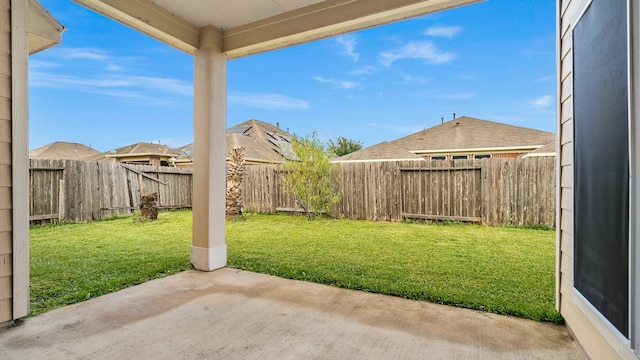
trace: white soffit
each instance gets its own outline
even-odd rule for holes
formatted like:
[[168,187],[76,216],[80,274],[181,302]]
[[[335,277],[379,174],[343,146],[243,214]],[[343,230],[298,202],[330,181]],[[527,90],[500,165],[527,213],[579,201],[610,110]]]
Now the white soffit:
[[154,2],[172,13],[186,20],[197,27],[203,27],[209,25],[213,25],[223,30],[247,24],[259,20],[318,3],[324,0],[210,0],[206,1],[200,0],[155,0]]
[[324,38],[477,2],[483,0],[178,0],[72,0],[78,3],[186,52],[193,54],[199,45],[200,28],[211,26],[222,30],[223,42],[223,50],[230,59]]
[[65,29],[47,10],[43,8],[37,0],[28,0],[27,26],[29,53],[30,55],[49,48],[58,44],[61,42],[62,33]]

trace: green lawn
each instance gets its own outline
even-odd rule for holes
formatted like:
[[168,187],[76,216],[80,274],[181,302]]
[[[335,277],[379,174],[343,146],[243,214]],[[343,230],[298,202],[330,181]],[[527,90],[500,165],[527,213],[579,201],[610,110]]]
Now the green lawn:
[[[229,266],[278,276],[471,308],[545,321],[561,321],[561,316],[554,310],[555,232],[548,230],[484,227],[473,225],[431,225],[412,223],[390,223],[326,219],[308,220],[300,216],[247,214],[244,219],[227,222],[227,235]],[[84,224],[32,227],[32,311],[37,313],[106,293],[189,268],[189,249],[191,229],[191,211],[162,212],[158,222],[138,222],[128,218]]]
[[191,211],[162,212],[156,222],[136,221],[131,217],[80,224],[67,224],[51,226],[35,226],[30,229],[31,241],[31,313],[36,314],[69,304],[75,303],[171,274],[190,269],[189,249],[191,238]]

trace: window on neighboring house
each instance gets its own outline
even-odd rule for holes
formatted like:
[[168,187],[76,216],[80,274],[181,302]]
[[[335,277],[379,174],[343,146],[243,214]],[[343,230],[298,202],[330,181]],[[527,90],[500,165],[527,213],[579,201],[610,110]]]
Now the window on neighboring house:
[[475,154],[474,157],[474,159],[481,159],[490,158],[492,157],[491,154]]
[[446,160],[446,156],[431,156],[431,158],[430,156],[431,160]]
[[454,160],[466,160],[468,159],[468,155],[453,155],[452,158]]

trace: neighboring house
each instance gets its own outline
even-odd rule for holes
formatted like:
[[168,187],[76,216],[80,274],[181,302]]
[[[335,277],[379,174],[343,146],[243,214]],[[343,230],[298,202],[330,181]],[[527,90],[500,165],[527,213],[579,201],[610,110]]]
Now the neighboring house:
[[176,149],[172,149],[165,145],[150,143],[140,142],[138,143],[111,150],[103,155],[107,159],[115,159],[117,162],[130,164],[164,166],[173,166],[175,160],[179,155]]
[[103,157],[102,153],[90,147],[77,143],[61,142],[57,141],[43,146],[30,151],[29,156],[30,159],[49,159],[72,160],[89,160],[98,157]]
[[556,142],[554,141],[531,152],[523,154],[519,156],[520,158],[537,157],[552,157],[556,156]]
[[[252,119],[226,129],[226,145],[227,155],[233,148],[240,147],[244,148],[245,161],[247,165],[262,164],[273,164],[282,163],[295,158],[291,143],[293,139],[292,135],[276,126],[259,120]],[[193,163],[193,144],[189,144],[177,149],[178,155],[174,162],[176,167],[192,167]]]
[[227,154],[235,147],[241,146],[245,148],[245,157],[247,164],[259,164],[282,163],[296,158],[291,144],[293,140],[294,136],[287,132],[279,128],[278,124],[274,125],[254,119],[251,119],[227,129]]
[[[387,143],[383,143],[334,159],[335,162],[364,161],[414,160],[416,156],[429,160],[453,160],[495,158],[515,158],[532,152],[550,143],[554,143],[556,137],[553,133],[505,124],[463,116],[444,123]],[[407,153],[414,155],[412,158]],[[391,150],[393,155],[389,154]]]
[[[33,150],[29,154],[30,158],[39,159],[65,159],[91,161],[110,162],[189,168],[193,167],[193,143],[185,145],[176,149],[160,144],[141,142],[122,147],[103,153],[81,144],[59,142],[55,142]],[[245,160],[247,164],[271,164],[282,163],[295,158],[291,143],[293,139],[292,135],[276,126],[255,119],[251,119],[227,129],[226,146],[228,154],[234,147],[244,147]]]
[[431,160],[450,160],[492,158],[516,158],[522,154],[531,152],[555,140],[555,134],[548,132],[510,125],[463,116],[399,139],[392,141],[392,143],[415,154]]
[[191,143],[175,149],[178,155],[173,161],[173,166],[181,168],[193,168],[193,143]]
[[404,149],[394,144],[385,141],[367,148],[362,149],[346,155],[333,159],[332,162],[363,162],[375,160],[376,161],[404,161],[408,160],[413,161],[425,161],[425,158]]

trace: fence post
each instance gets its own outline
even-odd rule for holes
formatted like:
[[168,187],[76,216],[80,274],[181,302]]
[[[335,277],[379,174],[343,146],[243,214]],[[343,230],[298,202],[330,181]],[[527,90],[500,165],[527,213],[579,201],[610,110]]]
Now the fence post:
[[65,193],[66,194],[65,184],[66,184],[65,180],[65,176],[66,172],[65,173],[63,169],[63,178],[59,180],[58,201],[58,221],[62,223],[65,219],[66,205],[65,203],[66,199]]

